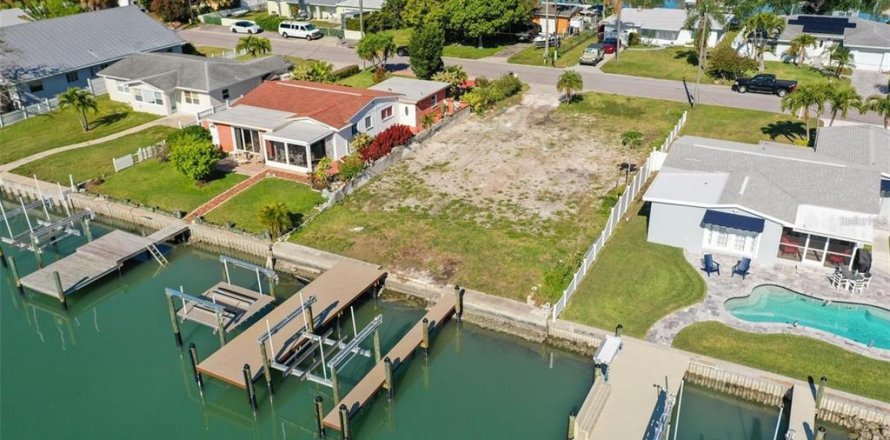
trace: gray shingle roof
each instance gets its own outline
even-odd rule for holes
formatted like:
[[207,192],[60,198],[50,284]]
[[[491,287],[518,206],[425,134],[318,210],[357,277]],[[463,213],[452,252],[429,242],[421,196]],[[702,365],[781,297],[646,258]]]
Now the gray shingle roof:
[[2,76],[14,82],[33,80],[107,62],[112,62],[134,53],[157,50],[180,45],[185,43],[177,34],[141,11],[137,6],[121,7],[16,25],[0,28],[0,37],[13,52],[2,57]]
[[867,125],[854,125],[850,126],[825,127],[818,130],[816,142],[816,151],[820,154],[836,158],[851,163],[877,168],[884,174],[890,175],[890,131],[879,127]]
[[[844,45],[855,47],[873,47],[890,49],[890,25],[870,20],[863,19],[856,17],[837,17],[838,20],[849,19],[849,23],[856,25],[854,27],[846,28],[844,32],[843,39]],[[785,16],[786,22],[786,26],[783,32],[778,39],[780,41],[789,42],[802,33],[803,25],[799,24],[787,24],[788,20],[798,19],[800,15]],[[839,35],[828,35],[814,34],[815,36],[824,38],[839,39]]]
[[277,55],[244,62],[220,58],[209,58],[197,56],[171,53],[140,53],[128,57],[99,72],[100,75],[129,80],[139,80],[162,90],[170,90],[176,87],[207,92],[224,88],[248,79],[286,72],[290,64]]
[[[717,205],[736,205],[793,224],[796,220],[799,205],[809,205],[868,214],[877,214],[879,210],[880,173],[877,169],[847,163],[839,159],[822,155],[805,148],[769,144],[753,145],[684,135],[675,142],[653,187],[662,176],[674,173],[724,173],[728,175]],[[671,192],[677,202],[686,201],[699,188],[677,188]]]

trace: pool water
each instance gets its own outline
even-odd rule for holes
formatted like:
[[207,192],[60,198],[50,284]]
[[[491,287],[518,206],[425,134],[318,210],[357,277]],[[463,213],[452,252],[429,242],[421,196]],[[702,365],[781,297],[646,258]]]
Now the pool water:
[[783,287],[772,285],[763,285],[754,288],[749,296],[727,300],[725,304],[726,309],[735,317],[748,321],[792,324],[796,321],[799,325],[832,333],[865,345],[890,350],[890,311],[872,306],[841,302],[826,303],[822,300],[797,293]]
[[[163,288],[182,285],[187,292],[200,292],[224,278],[216,256],[183,244],[169,251],[169,266],[161,268],[152,260],[128,265],[119,276],[114,274],[69,297],[70,310],[63,313],[56,299],[37,293],[18,294],[8,271],[0,267],[0,438],[6,440],[55,438],[200,439],[315,439],[313,396],[324,395],[327,411],[332,407],[330,388],[281,376],[275,371],[276,395],[270,403],[263,380],[257,381],[259,412],[251,414],[244,391],[207,378],[203,400],[194,384],[187,354],[175,347]],[[564,437],[568,413],[583,402],[591,381],[591,363],[578,356],[451,321],[433,338],[430,356],[419,353],[396,372],[395,397],[391,402],[379,394],[352,421],[356,439],[418,439],[490,438],[540,439]],[[354,311],[360,327],[381,312],[384,316],[380,338],[385,352],[425,313],[418,306],[386,298],[361,300]],[[202,360],[218,347],[218,339],[209,329],[187,322],[182,326],[185,343],[195,342]],[[371,360],[358,357],[339,373],[343,396],[371,366]],[[45,254],[46,264],[72,252],[86,239],[73,236]],[[37,268],[33,255],[3,244],[5,254],[14,256],[23,275]],[[255,275],[233,269],[238,285],[255,288]],[[284,277],[276,292],[294,292],[299,286],[298,281]],[[95,236],[109,232],[107,228],[94,224]],[[352,331],[351,324],[344,320],[344,331]],[[16,220],[14,227],[23,230],[23,221]],[[340,438],[329,430],[328,439]]]
[[[783,414],[780,422],[780,408],[753,404],[737,398],[688,383],[683,384],[682,394],[675,408],[669,439],[686,440],[770,440],[783,438],[788,428],[787,414]],[[774,437],[778,426],[778,434]]]

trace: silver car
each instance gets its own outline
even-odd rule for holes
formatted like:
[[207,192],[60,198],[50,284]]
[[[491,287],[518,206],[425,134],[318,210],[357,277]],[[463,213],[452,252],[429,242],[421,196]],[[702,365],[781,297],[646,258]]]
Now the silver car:
[[262,28],[257,25],[253,22],[244,20],[233,23],[230,27],[230,31],[234,33],[241,33],[254,34],[262,32]]

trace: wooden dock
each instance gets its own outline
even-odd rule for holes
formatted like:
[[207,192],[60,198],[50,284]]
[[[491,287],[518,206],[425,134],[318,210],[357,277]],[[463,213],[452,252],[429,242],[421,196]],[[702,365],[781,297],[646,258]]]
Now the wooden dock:
[[[376,394],[384,384],[385,378],[384,363],[381,359],[340,402],[336,402],[333,409],[325,416],[323,422],[326,427],[341,431],[338,408],[342,404],[346,404],[351,417]],[[411,356],[421,343],[423,338],[423,318],[409,330],[403,338],[383,357],[391,359],[393,371],[402,364]],[[430,324],[431,332],[440,327],[449,316],[454,312],[455,300],[451,297],[443,297],[424,316]]]
[[[250,365],[254,381],[263,374],[263,365],[258,340],[267,330],[267,322],[272,326],[301,306],[301,296],[305,300],[314,295],[316,299],[313,308],[317,328],[329,323],[360,296],[385,278],[386,272],[367,265],[347,262],[341,262],[304,287],[299,293],[294,295],[273,310],[262,320],[255,323],[199,364],[197,368],[203,374],[213,377],[240,388],[245,388],[242,368],[246,364]],[[291,349],[310,341],[305,338],[290,340],[306,325],[302,314],[289,322],[280,330],[272,335],[271,342],[277,353],[281,353],[284,347]]]
[[[223,327],[227,333],[232,331],[252,318],[274,302],[274,298],[270,295],[266,295],[225,282],[221,282],[202,293],[200,297],[219,306],[223,307],[225,311],[222,315]],[[186,302],[186,306],[177,310],[177,316],[182,319],[192,321],[216,330],[218,325],[215,311],[208,306],[194,302]]]
[[816,415],[816,408],[814,395],[807,383],[798,383],[792,386],[792,395],[789,419],[789,432],[794,432],[797,434],[796,439],[807,440],[811,440],[815,437],[816,427],[815,423]]
[[23,286],[34,291],[55,297],[59,296],[53,273],[58,271],[61,281],[61,287],[64,295],[68,295],[103,277],[119,268],[128,260],[147,251],[149,247],[168,240],[185,232],[189,227],[183,223],[176,223],[145,237],[119,230],[115,230],[78,248],[76,252],[22,278],[21,281]]

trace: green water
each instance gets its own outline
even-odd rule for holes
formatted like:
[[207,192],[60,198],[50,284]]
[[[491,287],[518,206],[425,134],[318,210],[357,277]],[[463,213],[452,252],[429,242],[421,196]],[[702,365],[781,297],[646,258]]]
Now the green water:
[[765,406],[749,403],[737,398],[687,383],[684,383],[680,402],[675,408],[674,422],[672,426],[671,439],[694,440],[768,440],[784,438],[788,420],[783,420],[776,436],[776,426],[779,421],[779,408]]
[[[4,440],[31,439],[255,439],[314,439],[313,396],[323,394],[328,410],[331,406],[331,390],[315,384],[274,376],[279,389],[271,403],[261,380],[257,384],[260,408],[255,417],[250,411],[243,391],[208,378],[203,401],[194,385],[187,356],[176,348],[162,289],[182,285],[187,292],[198,293],[223,279],[217,256],[180,245],[168,255],[171,265],[161,269],[153,260],[128,265],[120,275],[114,275],[71,296],[69,312],[62,312],[56,299],[35,293],[19,296],[6,269],[0,272],[0,437]],[[378,396],[352,420],[357,439],[441,439],[472,438],[549,439],[564,438],[568,411],[580,405],[590,385],[590,364],[580,357],[451,321],[435,336],[429,359],[420,353],[397,371],[394,401]],[[354,310],[360,328],[378,313],[385,315],[381,333],[384,352],[424,314],[422,310],[400,301],[366,299]],[[206,328],[185,322],[182,337],[196,344],[202,359],[218,347],[218,338]],[[358,357],[341,372],[341,385],[344,395],[370,366],[372,361]],[[37,267],[33,256],[3,245],[7,254],[15,256],[23,275]],[[85,239],[77,236],[61,243],[58,250],[45,256],[47,262],[74,251]],[[252,274],[232,271],[238,284],[255,288],[256,281]],[[283,280],[277,291],[290,293],[299,287],[295,280]],[[97,235],[108,231],[98,226],[93,229]],[[352,332],[351,324],[343,323],[343,331]],[[14,227],[25,228],[20,220]]]

